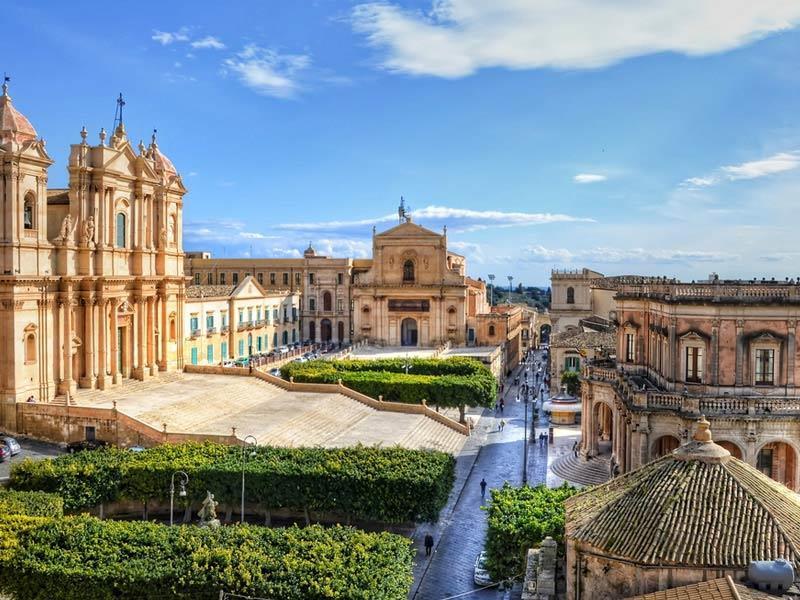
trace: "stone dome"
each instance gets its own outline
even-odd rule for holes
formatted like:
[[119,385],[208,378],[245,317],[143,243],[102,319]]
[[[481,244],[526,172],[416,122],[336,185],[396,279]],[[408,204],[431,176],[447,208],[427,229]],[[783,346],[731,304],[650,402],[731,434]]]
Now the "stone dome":
[[304,252],[303,256],[306,258],[316,257],[316,252],[311,243],[310,241],[308,247]]
[[177,171],[170,159],[164,154],[163,154],[158,146],[156,139],[156,133],[154,129],[152,136],[148,155],[154,162],[155,168],[157,172],[168,176],[171,175],[178,175]]
[[603,555],[645,566],[678,566],[686,568],[746,568],[751,561],[786,559],[797,569],[800,564],[800,496],[746,463],[732,457],[728,451],[713,442],[707,421],[702,417],[693,440],[675,451],[634,471],[566,500],[566,538]]
[[36,131],[28,119],[13,106],[11,99],[8,93],[8,86],[5,82],[2,87],[2,95],[0,95],[0,144],[6,144],[10,142],[21,143],[34,140],[38,137]]

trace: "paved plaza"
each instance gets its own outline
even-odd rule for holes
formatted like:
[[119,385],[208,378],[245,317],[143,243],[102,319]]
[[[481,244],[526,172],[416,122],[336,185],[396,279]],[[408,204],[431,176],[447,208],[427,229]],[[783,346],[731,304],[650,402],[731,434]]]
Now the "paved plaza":
[[291,447],[308,446],[341,447],[359,444],[385,446],[399,445],[410,449],[434,449],[458,454],[467,437],[425,416],[379,411],[341,394],[297,392],[290,391],[253,377],[183,373],[167,375],[144,382],[128,380],[119,387],[104,391],[79,390],[75,397],[77,405],[109,408],[116,400],[117,410],[161,430],[165,423],[169,432],[230,435],[234,426],[238,437],[254,435],[260,444]]

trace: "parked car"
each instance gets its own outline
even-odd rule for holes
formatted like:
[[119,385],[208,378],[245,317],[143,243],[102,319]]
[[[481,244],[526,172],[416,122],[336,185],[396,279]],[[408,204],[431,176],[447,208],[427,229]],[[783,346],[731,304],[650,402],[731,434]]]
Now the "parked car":
[[296,358],[294,362],[301,363],[309,362],[308,361],[308,359],[304,357],[301,356],[301,357]]
[[483,550],[477,557],[475,562],[473,579],[475,584],[482,587],[491,585],[495,582],[492,581],[486,568],[487,553]]
[[0,444],[0,462],[3,462],[11,458],[11,452],[9,448],[5,445],[4,444]]
[[222,366],[225,367],[235,367],[236,365],[235,361],[231,360],[226,360],[222,362]]
[[289,348],[286,346],[282,346],[278,348],[278,353],[282,355],[288,354],[289,352]]
[[10,451],[11,456],[15,456],[21,452],[21,447],[17,440],[12,437],[6,436],[0,438],[0,444],[7,446]]
[[128,451],[136,453],[142,452],[146,449],[144,447],[136,445],[137,446],[132,446],[128,447]]
[[73,453],[86,450],[95,450],[107,447],[109,445],[107,442],[100,440],[79,440],[81,441],[72,442],[67,444],[66,448],[69,453]]
[[274,368],[269,371],[269,374],[275,377],[281,377],[281,370],[278,368]]

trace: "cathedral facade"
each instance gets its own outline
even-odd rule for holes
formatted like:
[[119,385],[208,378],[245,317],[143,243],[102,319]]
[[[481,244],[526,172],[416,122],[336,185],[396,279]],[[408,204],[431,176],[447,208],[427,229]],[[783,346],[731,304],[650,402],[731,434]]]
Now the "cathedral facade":
[[144,379],[163,371],[182,368],[182,318],[184,295],[182,228],[182,203],[186,190],[174,166],[160,150],[154,134],[149,145],[132,146],[121,121],[109,139],[103,129],[96,144],[89,143],[85,127],[80,132],[80,142],[72,145],[68,162],[68,189],[47,189],[48,172],[53,163],[42,140],[26,117],[15,108],[5,83],[0,98],[0,302],[0,390],[0,423],[14,429],[14,403],[33,397],[36,401],[67,401],[77,387],[105,389],[127,378]]

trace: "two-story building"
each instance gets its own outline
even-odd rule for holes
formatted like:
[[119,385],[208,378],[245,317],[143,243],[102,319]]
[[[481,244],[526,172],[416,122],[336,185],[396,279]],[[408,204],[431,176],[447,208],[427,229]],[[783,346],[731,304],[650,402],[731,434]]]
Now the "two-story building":
[[248,275],[237,285],[190,285],[186,287],[184,356],[189,364],[213,365],[226,361],[271,351],[280,346],[299,341],[299,294],[290,290],[264,290],[252,275]]
[[583,453],[587,458],[610,451],[624,473],[678,447],[688,439],[692,421],[704,414],[714,429],[718,445],[796,491],[800,480],[800,364],[798,360],[797,327],[800,314],[800,281],[710,281],[689,284],[655,278],[620,282],[616,293],[617,335],[616,360],[587,366],[583,386]]

